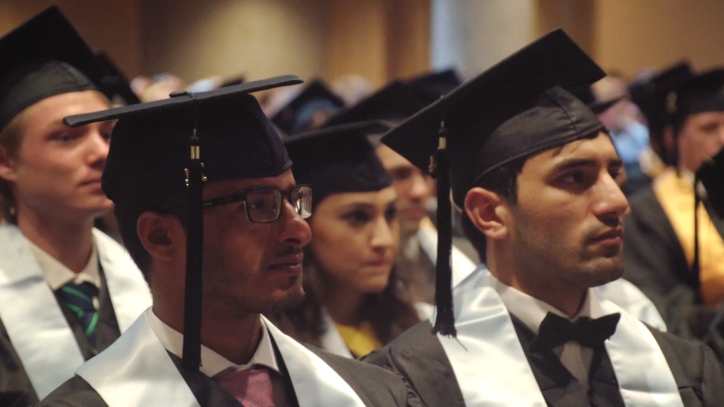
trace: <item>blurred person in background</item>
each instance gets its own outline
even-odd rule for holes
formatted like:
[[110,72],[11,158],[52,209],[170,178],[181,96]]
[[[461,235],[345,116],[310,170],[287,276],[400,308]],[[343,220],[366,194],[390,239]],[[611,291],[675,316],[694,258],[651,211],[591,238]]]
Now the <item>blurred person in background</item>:
[[106,162],[113,122],[103,122],[77,128],[69,128],[61,121],[65,116],[109,109],[111,94],[101,94],[104,74],[93,53],[58,9],[52,6],[0,39],[0,53],[3,63],[0,67],[0,212],[7,221],[0,226],[0,406],[25,406],[35,403],[72,376],[83,363],[111,345],[150,304],[150,292],[142,274],[122,247],[109,237],[93,227],[95,219],[109,211],[113,205],[100,189],[100,178]]
[[626,178],[623,188],[624,192],[628,195],[648,184],[651,180],[642,172],[640,164],[640,155],[649,145],[649,137],[647,128],[637,120],[638,110],[634,103],[625,98],[627,94],[627,82],[621,75],[614,73],[609,73],[606,77],[594,84],[592,90],[597,101],[618,101],[597,115],[610,132],[615,148],[624,163]]
[[[630,199],[631,212],[625,222],[624,277],[639,287],[656,305],[672,332],[684,337],[703,338],[724,296],[724,220],[713,210],[703,187],[695,182],[694,174],[708,158],[718,153],[724,144],[724,70],[718,69],[694,76],[686,65],[680,65],[653,77],[650,84],[642,84],[640,90],[632,89],[632,95],[643,111],[651,128],[652,140],[667,165],[666,170],[651,183]],[[695,212],[698,220],[695,226]]]
[[[416,309],[396,275],[395,262],[399,244],[400,225],[397,216],[397,198],[392,182],[367,139],[369,134],[379,134],[388,128],[382,122],[367,122],[338,125],[294,136],[285,143],[294,164],[295,177],[300,184],[310,184],[313,190],[314,214],[309,220],[313,238],[311,244],[305,249],[304,270],[304,285],[306,296],[301,306],[272,318],[281,329],[298,340],[346,357],[362,357],[388,343],[403,332],[420,321]],[[425,309],[424,315],[429,315],[430,309]]]

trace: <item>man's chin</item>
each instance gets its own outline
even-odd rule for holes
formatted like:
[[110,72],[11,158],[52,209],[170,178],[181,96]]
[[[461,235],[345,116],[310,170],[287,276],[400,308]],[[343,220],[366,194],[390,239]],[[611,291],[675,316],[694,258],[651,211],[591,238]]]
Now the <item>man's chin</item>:
[[268,309],[262,313],[271,315],[292,309],[300,305],[303,301],[305,297],[305,293],[301,284],[292,287],[284,291],[283,293],[276,297],[274,301],[270,302]]

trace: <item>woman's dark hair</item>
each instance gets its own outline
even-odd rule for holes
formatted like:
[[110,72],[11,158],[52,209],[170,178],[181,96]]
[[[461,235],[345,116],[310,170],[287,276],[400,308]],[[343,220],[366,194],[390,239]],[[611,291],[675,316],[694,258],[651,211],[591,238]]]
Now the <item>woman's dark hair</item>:
[[[298,341],[321,347],[321,339],[328,328],[325,324],[322,301],[328,286],[327,278],[324,271],[318,265],[308,247],[305,251],[304,270],[304,289],[306,294],[302,304],[295,308],[269,317],[280,329]],[[410,297],[397,276],[394,268],[390,275],[389,283],[385,290],[378,294],[368,294],[362,306],[361,315],[363,320],[370,323],[376,336],[383,344],[387,344],[408,329],[420,322],[416,311]]]
[[[506,164],[493,170],[482,178],[476,185],[490,191],[498,194],[511,204],[517,204],[517,177],[520,173],[528,157],[524,157]],[[473,224],[464,209],[461,215],[461,225],[465,235],[479,254],[481,262],[486,263],[486,242],[485,235]]]

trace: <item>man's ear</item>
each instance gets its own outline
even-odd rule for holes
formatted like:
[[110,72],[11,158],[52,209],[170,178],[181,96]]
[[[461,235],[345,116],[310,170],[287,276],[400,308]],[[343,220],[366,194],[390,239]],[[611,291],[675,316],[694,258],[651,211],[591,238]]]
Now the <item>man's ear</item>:
[[1,178],[7,181],[12,182],[16,180],[15,160],[10,157],[6,148],[0,146],[0,178]]
[[180,248],[180,244],[185,243],[185,239],[180,239],[178,229],[182,227],[179,220],[172,215],[168,214],[161,214],[153,212],[145,212],[139,216],[137,223],[137,232],[140,240],[146,251],[152,256],[164,260],[171,260]]
[[489,239],[498,240],[505,238],[508,234],[509,211],[502,198],[497,194],[481,187],[476,187],[468,191],[464,204],[466,213],[473,224],[479,230]]

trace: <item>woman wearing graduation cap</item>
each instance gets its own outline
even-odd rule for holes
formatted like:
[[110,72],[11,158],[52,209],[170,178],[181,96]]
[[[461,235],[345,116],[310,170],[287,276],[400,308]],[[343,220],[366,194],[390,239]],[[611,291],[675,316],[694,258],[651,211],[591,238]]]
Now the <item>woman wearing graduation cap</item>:
[[306,252],[304,269],[306,297],[302,305],[276,317],[283,329],[300,341],[313,344],[333,353],[348,357],[361,357],[386,344],[419,321],[414,305],[398,279],[394,267],[400,239],[400,227],[396,212],[396,194],[390,177],[375,154],[374,148],[367,139],[370,135],[383,133],[391,127],[382,121],[368,121],[329,127],[293,136],[286,144],[291,158],[295,164],[295,176],[299,182],[311,185],[314,191],[314,215],[309,220],[313,238]]
[[[451,400],[462,406],[595,406],[644,407],[719,406],[724,398],[724,378],[722,368],[709,348],[651,328],[592,289],[622,277],[622,245],[626,235],[621,225],[628,210],[627,200],[616,181],[623,165],[603,125],[587,106],[564,89],[595,82],[605,74],[562,30],[557,30],[510,56],[389,132],[382,141],[423,169],[433,160],[432,169],[438,177],[439,220],[438,283],[436,317],[411,329],[387,347],[369,356],[367,360],[394,369],[406,378],[428,406],[450,406]],[[466,232],[486,262],[450,290],[450,189],[454,204],[464,208]]]
[[112,344],[150,304],[149,289],[141,273],[121,246],[93,227],[94,219],[111,210],[112,204],[100,189],[100,177],[106,161],[112,122],[97,123],[73,129],[61,123],[64,116],[109,109],[109,101],[99,90],[103,76],[92,52],[57,8],[49,8],[0,40],[0,210],[0,217],[6,220],[0,227],[0,381],[0,406],[27,405],[36,402],[72,376],[84,362]]

